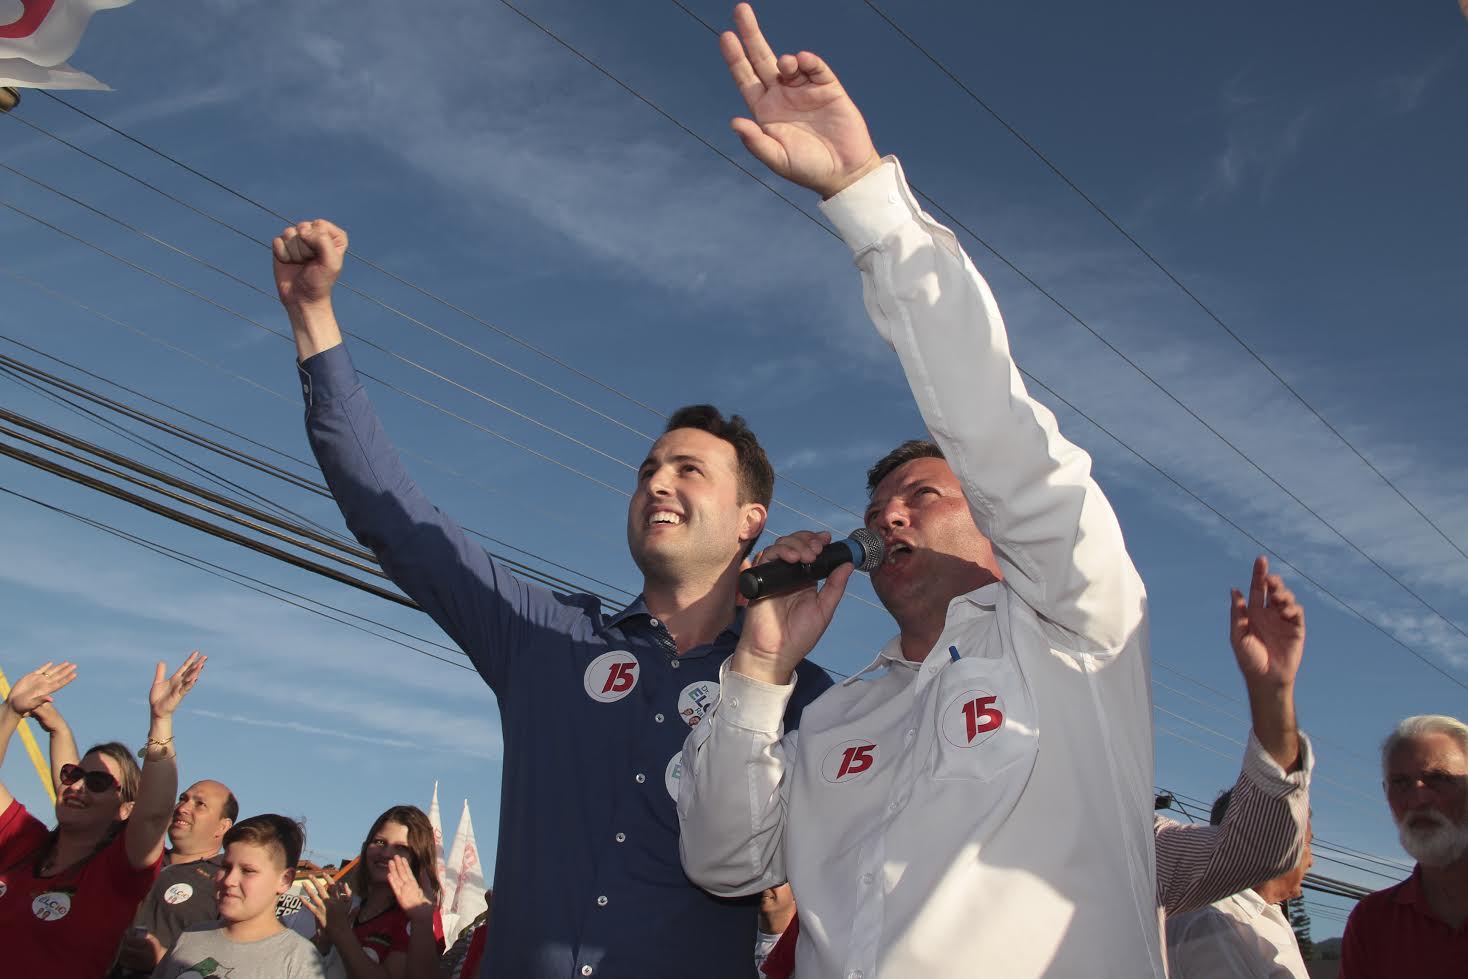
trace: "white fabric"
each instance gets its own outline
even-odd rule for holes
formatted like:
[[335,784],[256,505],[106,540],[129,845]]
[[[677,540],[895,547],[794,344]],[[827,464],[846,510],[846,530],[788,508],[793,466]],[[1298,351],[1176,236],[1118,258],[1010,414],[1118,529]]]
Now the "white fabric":
[[[895,638],[868,669],[830,690],[805,710],[798,735],[782,736],[781,715],[792,690],[761,683],[724,669],[720,703],[686,742],[679,804],[684,865],[691,879],[719,895],[746,895],[789,879],[801,911],[796,974],[853,979],[1085,977],[1164,977],[1155,901],[1151,724],[1145,591],[1128,555],[1114,513],[1090,475],[1089,457],[1059,434],[1052,413],[1028,397],[1012,358],[994,297],[951,233],[920,211],[895,160],[891,161],[821,206],[857,256],[868,312],[897,352],[926,424],[962,483],[977,524],[993,543],[1005,580],[952,600],[943,634],[924,664],[906,662]],[[966,721],[987,719],[985,708],[1002,712],[1002,725],[965,743]]]
[[111,87],[89,74],[76,69],[66,63],[50,66],[39,66],[21,58],[0,58],[0,86],[53,89],[110,91]]
[[1309,979],[1292,927],[1278,905],[1266,903],[1254,890],[1246,890],[1202,909],[1169,919],[1167,923],[1167,950],[1171,979]]
[[34,65],[48,67],[61,65],[74,53],[92,15],[101,10],[125,6],[133,0],[55,0],[51,8],[39,22],[30,26],[18,4],[12,0],[0,9],[0,25],[19,35],[14,37],[0,37],[0,58],[22,59]]
[[440,912],[446,944],[452,945],[459,932],[471,922],[485,907],[486,886],[480,862],[467,800],[465,800],[460,820],[451,846],[447,864],[447,877],[444,881],[445,896],[440,903]]

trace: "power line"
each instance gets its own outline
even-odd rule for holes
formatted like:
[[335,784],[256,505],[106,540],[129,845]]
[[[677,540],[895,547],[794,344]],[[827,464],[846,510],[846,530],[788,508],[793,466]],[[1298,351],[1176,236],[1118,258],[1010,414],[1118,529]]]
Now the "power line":
[[[663,420],[667,414],[580,369],[517,335],[387,269],[359,252],[353,252],[354,260],[442,306],[465,317],[580,378]],[[293,219],[232,188],[163,151],[115,127],[67,101],[45,91],[45,96],[236,198],[290,225]],[[343,282],[341,288],[431,331],[489,361],[625,429],[645,437],[649,436],[545,383],[506,364],[434,328],[370,294]],[[257,244],[269,248],[269,244],[22,117],[10,112],[7,116],[134,181],[177,204]],[[835,233],[737,162],[623,83],[518,9],[501,0],[508,7],[653,108],[730,163],[830,233]],[[859,519],[860,513],[789,477],[778,474],[782,482]],[[808,519],[817,519],[781,501],[777,503]]]
[[[269,588],[336,612],[363,620],[433,645],[440,645],[379,622],[306,597],[160,544],[0,485],[1,492],[31,503],[152,551],[156,553],[282,602],[297,607],[375,636],[446,664],[474,672],[473,667],[434,654],[419,648],[335,617],[319,610],[283,598],[265,589]],[[246,581],[235,581],[227,575],[234,575]],[[261,587],[244,583],[253,582]]]
[[1267,372],[1444,540],[1467,561],[1468,553],[1460,546],[1316,408],[1207,304],[1092,197],[1079,186],[1035,145],[872,0],[861,0],[866,5],[1006,130],[1130,244]]

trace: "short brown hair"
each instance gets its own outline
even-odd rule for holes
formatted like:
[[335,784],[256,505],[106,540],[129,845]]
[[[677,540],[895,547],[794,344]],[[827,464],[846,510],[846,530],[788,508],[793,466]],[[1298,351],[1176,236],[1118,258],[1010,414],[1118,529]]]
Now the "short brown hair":
[[227,847],[237,842],[278,850],[284,858],[284,865],[288,870],[297,867],[304,844],[304,833],[297,821],[278,814],[263,814],[250,817],[234,824],[223,837],[223,845]]
[[768,508],[773,500],[774,472],[762,447],[742,416],[735,414],[726,419],[716,407],[705,404],[685,406],[674,412],[668,420],[663,433],[682,428],[690,428],[707,432],[731,444],[735,451],[738,464],[740,504],[756,502]]
[[889,452],[874,464],[867,472],[867,490],[870,495],[882,481],[893,471],[909,462],[923,458],[945,458],[941,449],[934,441],[914,439],[905,442]]

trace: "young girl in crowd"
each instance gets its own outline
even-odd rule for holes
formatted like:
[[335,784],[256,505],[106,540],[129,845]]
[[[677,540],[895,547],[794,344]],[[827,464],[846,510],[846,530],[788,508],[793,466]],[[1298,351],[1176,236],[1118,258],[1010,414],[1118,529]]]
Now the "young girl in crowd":
[[[193,688],[207,659],[195,651],[171,677],[159,662],[148,694],[150,724],[140,771],[128,748],[114,741],[88,749],[78,764],[64,764],[57,775],[62,787],[55,804],[57,829],[51,832],[0,784],[0,934],[5,935],[4,974],[19,976],[63,976],[92,979],[104,976],[128,924],[159,871],[167,827],[177,795],[177,772],[172,717],[184,696]],[[51,695],[75,679],[76,665],[48,663],[18,680],[0,710],[0,762],[22,718],[52,701]]]
[[153,973],[153,979],[218,976],[233,979],[326,979],[325,965],[313,944],[280,923],[275,912],[277,897],[291,886],[304,840],[299,824],[283,816],[268,814],[248,818],[230,828],[222,840],[225,848],[222,871],[216,879],[216,896],[219,920],[185,929]]
[[379,816],[363,843],[356,866],[344,881],[327,885],[310,879],[303,884],[303,899],[321,923],[317,944],[326,955],[334,951],[351,979],[435,979],[444,937],[436,905],[439,887],[432,827],[426,815],[415,806],[395,806]]

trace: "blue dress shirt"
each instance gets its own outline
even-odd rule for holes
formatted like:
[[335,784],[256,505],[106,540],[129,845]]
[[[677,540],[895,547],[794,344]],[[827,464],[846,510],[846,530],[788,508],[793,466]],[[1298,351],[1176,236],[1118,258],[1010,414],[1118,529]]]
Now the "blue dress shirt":
[[[640,599],[609,616],[594,596],[556,593],[518,580],[430,503],[411,480],[369,403],[345,348],[337,345],[300,365],[309,438],[323,473],[353,535],[375,553],[385,572],[464,650],[499,700],[505,752],[493,906],[483,976],[511,979],[685,979],[749,979],[753,968],[757,900],[715,898],[690,883],[680,867],[676,797],[683,740],[717,696],[719,667],[734,651],[741,621],[738,616],[714,642],[678,655],[673,639]],[[794,730],[803,707],[832,684],[820,668],[803,662],[785,723]]]

